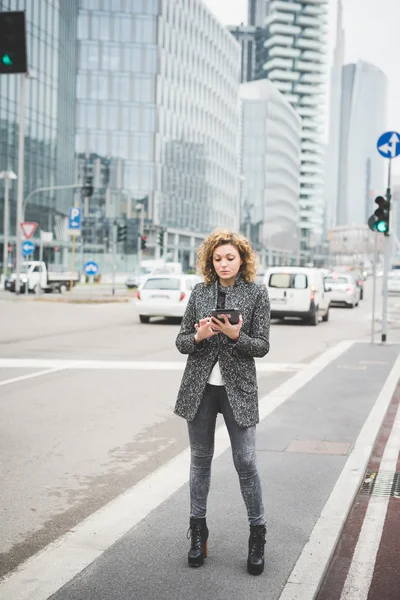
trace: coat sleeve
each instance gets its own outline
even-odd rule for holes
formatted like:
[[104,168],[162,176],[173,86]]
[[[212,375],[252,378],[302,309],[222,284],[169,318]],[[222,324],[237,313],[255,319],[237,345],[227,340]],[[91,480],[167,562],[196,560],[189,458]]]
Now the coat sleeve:
[[232,352],[245,357],[264,357],[269,351],[270,346],[269,342],[270,322],[270,303],[267,289],[263,286],[257,298],[253,315],[251,327],[249,335],[241,331],[238,340],[232,345]]
[[188,303],[182,322],[179,334],[176,339],[176,346],[180,353],[185,354],[192,354],[196,352],[201,352],[206,346],[206,339],[198,344],[193,340],[196,332],[194,325],[199,321],[196,317],[196,296],[198,288],[201,284],[197,284],[194,288],[190,296]]

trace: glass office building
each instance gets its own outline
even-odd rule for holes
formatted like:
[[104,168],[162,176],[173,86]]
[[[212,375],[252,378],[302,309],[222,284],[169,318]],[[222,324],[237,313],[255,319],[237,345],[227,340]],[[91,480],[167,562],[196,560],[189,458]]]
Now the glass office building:
[[301,119],[291,105],[269,80],[260,80],[242,84],[240,88],[242,107],[242,173],[244,177],[242,204],[242,229],[251,240],[255,248],[279,249],[295,256],[299,249],[299,202],[300,180],[301,130]]
[[[25,144],[24,197],[37,188],[74,183],[75,80],[75,70],[76,66],[75,51],[77,15],[77,3],[73,0],[62,2],[55,0],[0,0],[0,11],[26,10],[28,64],[32,77],[27,79],[25,89]],[[18,171],[19,75],[0,75],[0,170]],[[65,214],[72,201],[72,192],[48,192],[34,196],[27,206],[25,213],[26,220],[37,221],[44,231],[53,231],[57,215]],[[17,183],[13,181],[10,192],[10,232],[12,237],[15,232]],[[0,233],[3,229],[4,187],[0,182]]]
[[96,159],[110,164],[110,182],[107,189],[96,190],[88,208],[89,215],[100,212],[104,217],[116,217],[124,214],[135,216],[135,207],[138,200],[144,201],[148,224],[161,225],[170,229],[206,233],[215,226],[235,226],[238,217],[236,210],[239,189],[238,170],[238,148],[239,120],[238,91],[240,76],[240,46],[211,14],[200,0],[80,0],[78,22],[77,118],[76,151],[80,163]]

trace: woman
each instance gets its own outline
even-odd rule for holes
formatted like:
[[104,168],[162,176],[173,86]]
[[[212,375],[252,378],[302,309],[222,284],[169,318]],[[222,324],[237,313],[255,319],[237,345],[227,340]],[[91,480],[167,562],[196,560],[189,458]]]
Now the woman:
[[[206,506],[209,489],[217,413],[222,412],[230,437],[234,463],[239,476],[241,491],[246,506],[250,527],[249,548],[247,566],[249,574],[261,574],[264,568],[264,548],[266,531],[260,479],[257,469],[255,451],[255,427],[259,420],[257,383],[254,357],[262,357],[268,354],[270,314],[268,294],[266,288],[255,283],[257,258],[247,239],[242,235],[219,229],[210,234],[198,251],[198,266],[205,282],[197,284],[191,294],[176,343],[179,352],[189,355],[174,412],[187,420],[191,450],[190,489],[191,506],[190,521],[191,546],[188,556],[189,565],[195,567],[203,565],[207,552],[208,529],[206,523]],[[231,325],[225,314],[220,321],[210,315],[214,308],[239,309],[241,316],[238,325]]]

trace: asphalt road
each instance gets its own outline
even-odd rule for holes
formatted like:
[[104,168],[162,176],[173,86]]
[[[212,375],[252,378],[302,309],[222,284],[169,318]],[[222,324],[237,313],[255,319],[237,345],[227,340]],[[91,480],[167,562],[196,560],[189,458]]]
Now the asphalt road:
[[[0,575],[5,575],[46,546],[168,463],[188,447],[185,422],[171,414],[185,359],[175,350],[174,341],[180,326],[162,320],[143,325],[138,323],[133,302],[94,306],[0,300],[1,320],[0,343],[0,478],[5,484],[0,487]],[[271,333],[271,353],[258,362],[260,398],[304,372],[310,363],[344,340],[369,340],[371,325],[371,290],[368,282],[364,301],[355,309],[332,309],[329,322],[313,328],[294,321],[274,322]],[[389,341],[400,341],[399,319],[400,299],[390,298]],[[354,436],[374,398],[372,394],[369,405],[350,417]],[[306,418],[312,431],[316,407],[306,406]],[[299,466],[292,463],[284,479],[296,478]],[[320,499],[306,520],[310,525],[320,509]],[[340,461],[331,471],[333,481],[340,470]],[[334,372],[337,379],[347,374],[340,369]],[[317,468],[323,473],[326,465],[321,462]],[[385,362],[392,365],[394,353]],[[178,505],[184,511],[184,502]]]

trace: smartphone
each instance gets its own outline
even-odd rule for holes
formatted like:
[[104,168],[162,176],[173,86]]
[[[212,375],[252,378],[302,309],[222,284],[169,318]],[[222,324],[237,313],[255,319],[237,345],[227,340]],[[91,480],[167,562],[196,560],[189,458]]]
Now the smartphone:
[[222,321],[224,320],[222,319],[221,319],[219,315],[225,314],[228,319],[230,323],[230,324],[235,325],[239,323],[239,318],[241,313],[239,309],[215,309],[211,311],[211,316],[212,316]]

